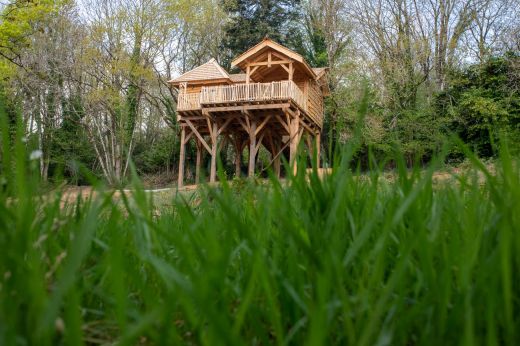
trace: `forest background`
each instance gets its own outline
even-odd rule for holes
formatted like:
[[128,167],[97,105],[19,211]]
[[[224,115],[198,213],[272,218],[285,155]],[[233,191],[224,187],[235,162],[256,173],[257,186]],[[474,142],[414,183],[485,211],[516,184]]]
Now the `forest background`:
[[[409,163],[427,163],[453,135],[458,136],[483,159],[496,156],[496,142],[500,136],[508,138],[513,151],[520,148],[520,0],[350,0],[158,0],[26,1],[14,0],[0,3],[0,96],[6,107],[13,133],[17,123],[24,127],[26,144],[33,160],[38,160],[41,179],[51,183],[66,179],[69,184],[85,184],[84,167],[112,185],[125,183],[132,162],[141,176],[152,176],[158,184],[168,184],[175,180],[179,140],[176,118],[176,93],[166,81],[213,58],[229,69],[231,59],[267,36],[298,52],[314,67],[329,67],[332,95],[327,99],[323,136],[322,165],[330,166],[336,148],[349,141],[356,126],[362,127],[362,146],[355,159],[362,165],[367,162],[370,153],[383,160],[397,145]],[[223,149],[222,162],[225,170],[233,171],[233,151]],[[188,179],[192,178],[195,148],[188,147]],[[357,117],[359,106],[368,99],[368,109],[363,120]],[[463,156],[455,148],[448,156],[448,162],[458,162]],[[269,155],[260,153],[259,165],[265,165]]]

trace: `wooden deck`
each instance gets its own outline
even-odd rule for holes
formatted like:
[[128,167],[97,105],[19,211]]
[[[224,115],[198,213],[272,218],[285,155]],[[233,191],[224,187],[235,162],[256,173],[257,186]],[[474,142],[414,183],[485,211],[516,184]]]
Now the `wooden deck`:
[[225,107],[231,105],[236,105],[254,103],[284,103],[290,100],[317,125],[321,128],[323,118],[311,115],[308,111],[308,101],[304,94],[296,84],[292,81],[285,80],[267,83],[258,83],[212,86],[206,86],[202,88],[200,93],[180,93],[178,99],[178,105],[177,110],[181,112],[201,110],[208,107],[216,108],[220,106]]

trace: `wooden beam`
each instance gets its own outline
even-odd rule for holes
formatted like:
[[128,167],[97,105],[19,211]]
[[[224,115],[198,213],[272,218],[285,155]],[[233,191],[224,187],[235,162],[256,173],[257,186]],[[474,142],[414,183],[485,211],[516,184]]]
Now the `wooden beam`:
[[316,148],[316,161],[317,166],[315,166],[319,169],[321,167],[320,163],[321,145],[321,134],[322,133],[318,132],[315,137],[316,143],[315,142]]
[[191,132],[185,137],[185,142],[183,143],[188,143],[191,138],[191,136],[192,138],[194,134],[193,131],[189,131]]
[[248,125],[245,123],[244,122],[242,119],[238,118],[238,121],[241,126],[242,126],[245,131],[249,133],[250,130]]
[[[286,57],[274,51],[271,51],[273,56],[277,57],[277,58],[282,60],[286,59]],[[290,61],[292,61],[291,59]]]
[[265,132],[262,132],[260,136],[257,141],[257,143],[255,149],[255,156],[256,154],[257,152],[258,154],[259,149],[262,144],[263,138],[264,140]]
[[250,139],[249,152],[249,160],[248,173],[248,177],[253,178],[254,174],[256,160],[256,122],[257,121],[253,120],[251,122],[249,134]]
[[240,136],[236,135],[234,139],[235,155],[235,175],[238,179],[240,177],[241,173],[242,153],[244,141],[242,140]]
[[229,137],[226,133],[226,135],[224,135],[220,142],[218,144],[218,150],[221,151],[224,146],[230,141]]
[[225,130],[233,119],[233,117],[232,119],[231,117],[227,119],[224,123],[219,129],[217,135],[218,136]]
[[284,64],[279,65],[285,69],[287,73],[290,73],[290,69]]
[[312,163],[314,159],[314,151],[313,142],[311,137],[311,133],[307,133],[307,134],[305,137],[305,142],[307,146],[308,154],[311,160]]
[[252,70],[251,68],[250,75],[250,76],[254,74],[255,72],[261,65],[258,65],[252,64],[249,66],[254,66]]
[[200,183],[200,172],[202,157],[202,145],[198,139],[196,142],[196,151],[197,149],[196,156],[196,166],[195,183],[198,184]]
[[255,104],[244,105],[230,106],[204,108],[208,113],[215,112],[238,111],[242,112],[250,110],[257,110],[278,109],[282,110],[284,107],[286,108],[290,107],[290,103],[282,103],[260,104],[253,105]]
[[305,122],[302,117],[299,117],[300,121],[300,124],[311,134],[315,133],[314,132],[312,128],[308,125]]
[[210,182],[215,182],[216,180],[216,162],[217,157],[218,141],[217,143],[218,136],[217,138],[218,126],[216,122],[217,121],[213,121],[211,133],[212,146],[211,149],[211,159]]
[[289,125],[285,122],[281,116],[277,115],[276,116],[276,117],[280,123],[282,125],[289,135],[290,135],[291,130],[290,129],[290,125]]
[[281,143],[277,140],[275,145],[274,158],[274,164],[273,162],[274,168],[274,172],[278,179],[281,175]]
[[273,115],[269,115],[265,117],[263,121],[260,125],[256,130],[255,136],[256,135],[264,128],[264,127],[271,118],[272,116]]
[[272,53],[270,50],[268,53],[268,68],[269,68],[271,67]]
[[192,123],[188,120],[185,120],[185,121],[191,129],[194,134],[195,132],[195,134],[199,140],[203,145],[208,152],[211,153],[211,149],[202,136]]
[[249,66],[253,67],[266,66],[270,68],[273,65],[277,65],[288,64],[292,62],[291,60],[273,60],[269,61],[270,60],[266,61],[255,62],[248,65]]
[[179,161],[178,183],[178,188],[180,188],[183,186],[184,176],[184,171],[185,151],[185,143],[186,131],[185,126],[183,126],[181,132],[180,150]]
[[209,115],[206,119],[207,123],[207,127],[209,132],[210,138],[213,138],[212,127],[212,123],[211,118]]
[[297,172],[297,165],[296,158],[300,137],[300,129],[299,125],[300,123],[299,118],[299,114],[297,114],[297,117],[292,118],[290,122],[291,133],[290,136],[290,164],[292,168],[292,172],[295,176]]

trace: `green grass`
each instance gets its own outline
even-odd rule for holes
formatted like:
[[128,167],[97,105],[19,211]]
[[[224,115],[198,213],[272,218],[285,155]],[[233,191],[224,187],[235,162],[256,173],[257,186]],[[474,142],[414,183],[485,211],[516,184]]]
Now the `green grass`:
[[392,182],[381,178],[380,170],[374,166],[363,179],[347,168],[355,148],[346,146],[332,175],[320,180],[316,175],[291,177],[283,186],[273,178],[267,185],[250,182],[223,184],[218,188],[204,188],[193,194],[180,195],[156,205],[152,195],[144,193],[137,178],[132,185],[136,192],[114,204],[111,191],[63,208],[58,200],[40,196],[35,162],[29,161],[22,140],[11,143],[3,130],[3,149],[0,196],[0,345],[141,344],[157,345],[180,344],[223,345],[257,344],[326,345],[332,344],[369,345],[519,344],[520,340],[520,174],[517,162],[504,148],[492,174],[468,152],[472,167],[455,184],[434,184],[431,174],[441,166],[435,162],[426,170],[407,170],[397,154],[398,170]]

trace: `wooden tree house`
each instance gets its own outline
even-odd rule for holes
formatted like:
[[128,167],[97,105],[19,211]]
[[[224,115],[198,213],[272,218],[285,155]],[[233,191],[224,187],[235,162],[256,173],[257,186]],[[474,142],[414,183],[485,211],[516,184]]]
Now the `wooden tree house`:
[[205,149],[211,156],[210,182],[216,181],[216,166],[217,156],[225,142],[233,144],[236,155],[236,175],[240,176],[243,150],[247,146],[249,150],[248,176],[253,176],[255,172],[255,164],[259,149],[263,145],[271,155],[274,172],[279,176],[281,169],[281,157],[288,147],[289,161],[293,164],[300,141],[304,139],[312,156],[316,152],[319,161],[320,133],[322,128],[324,111],[323,98],[329,94],[328,84],[326,80],[327,68],[311,68],[299,54],[265,37],[265,39],[236,58],[232,63],[232,67],[238,67],[243,73],[229,74],[213,59],[169,82],[171,86],[178,89],[177,113],[181,131],[181,138],[178,185],[183,186],[184,176],[185,147],[189,140],[195,140],[197,151],[195,181],[199,183],[202,154]]

